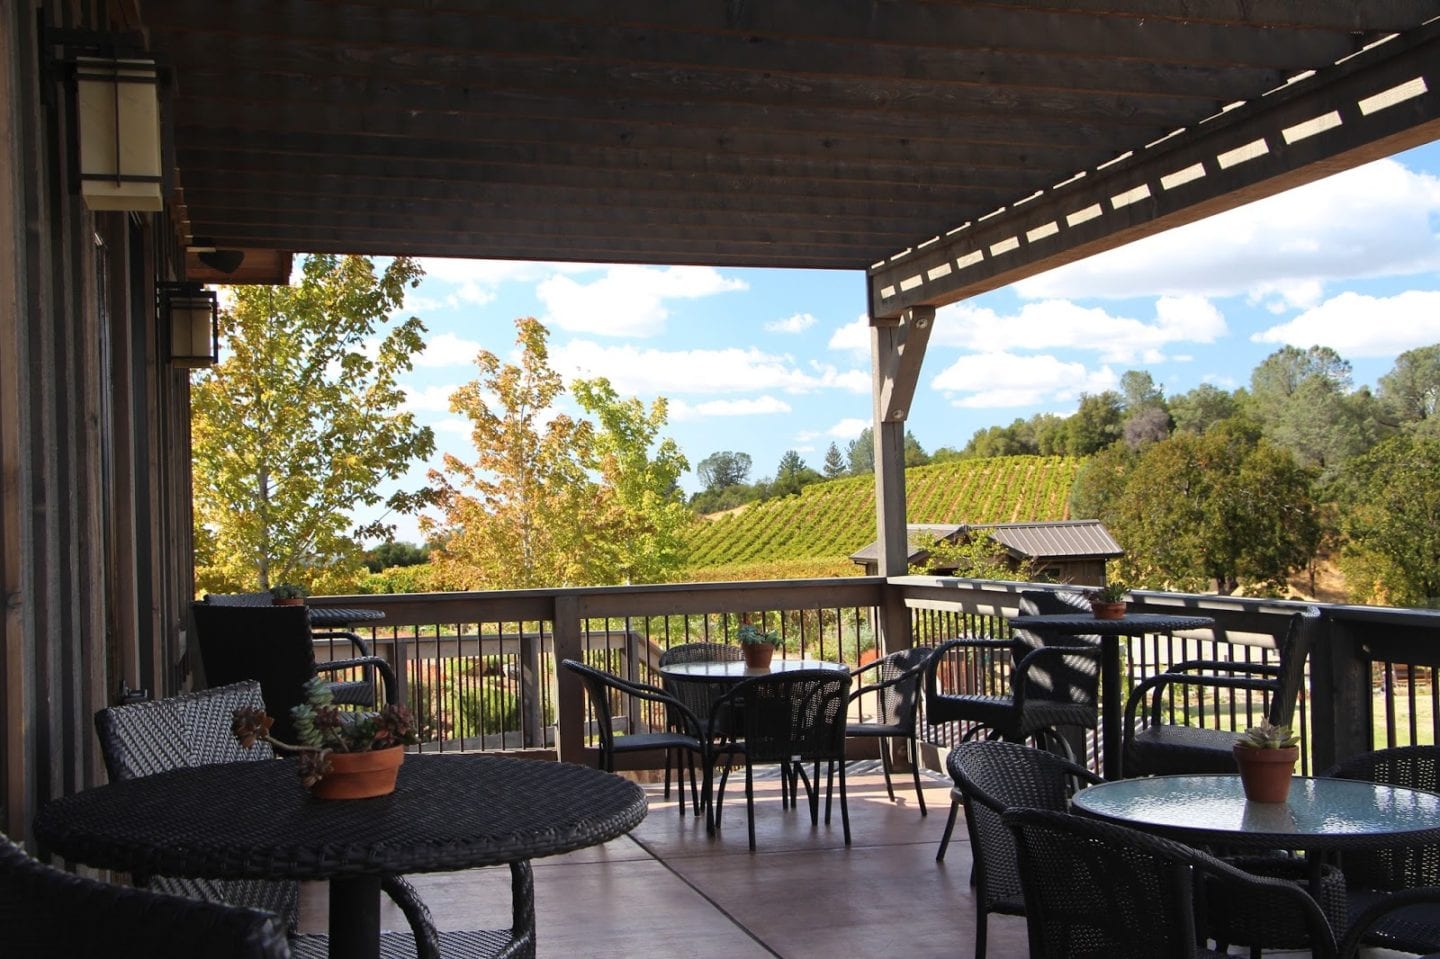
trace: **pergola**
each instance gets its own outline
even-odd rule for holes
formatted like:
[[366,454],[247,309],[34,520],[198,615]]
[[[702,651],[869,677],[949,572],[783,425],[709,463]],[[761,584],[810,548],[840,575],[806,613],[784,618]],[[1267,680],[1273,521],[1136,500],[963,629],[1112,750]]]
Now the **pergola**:
[[[1046,2],[931,0],[167,0],[30,0],[8,6],[0,31],[0,129],[14,145],[0,176],[0,302],[0,570],[4,575],[4,820],[13,829],[34,802],[94,777],[94,756],[51,762],[46,746],[83,741],[89,708],[113,698],[120,680],[175,686],[171,660],[188,598],[188,374],[165,369],[155,322],[154,283],[165,280],[284,282],[289,253],[321,252],[864,270],[869,280],[881,574],[904,572],[903,430],[937,307],[1440,136],[1440,9],[1433,0],[1053,0]],[[90,213],[64,190],[69,125],[49,49],[54,28],[125,36],[162,69],[168,179],[162,213]],[[218,274],[198,260],[198,247],[246,252],[238,274]],[[98,585],[99,594],[67,612],[67,598]]]

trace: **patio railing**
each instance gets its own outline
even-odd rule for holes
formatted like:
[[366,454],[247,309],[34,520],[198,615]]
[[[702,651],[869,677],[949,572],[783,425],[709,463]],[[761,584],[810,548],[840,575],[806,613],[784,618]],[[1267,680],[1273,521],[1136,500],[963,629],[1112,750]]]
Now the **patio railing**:
[[[932,645],[956,635],[1008,636],[1007,617],[1018,612],[1018,591],[1034,584],[924,577],[846,579],[315,598],[316,605],[368,606],[386,611],[384,624],[362,631],[398,670],[405,696],[425,725],[424,750],[544,750],[574,761],[588,761],[593,729],[579,684],[556,670],[560,658],[578,658],[632,679],[658,683],[658,658],[667,647],[690,641],[732,642],[736,627],[746,620],[780,632],[784,645],[778,655],[858,663],[876,647],[879,622],[907,622],[911,642]],[[1321,605],[1323,624],[1297,711],[1307,771],[1323,769],[1337,758],[1379,746],[1437,742],[1436,666],[1440,666],[1440,612]],[[1139,611],[1197,613],[1215,618],[1216,628],[1182,636],[1139,636],[1123,648],[1127,687],[1175,662],[1195,658],[1274,662],[1274,643],[1299,603],[1139,591],[1131,606]],[[1185,722],[1220,728],[1244,728],[1263,708],[1257,699],[1220,698],[1193,705]],[[975,690],[1004,689],[1009,662],[1001,658],[968,664],[964,680]],[[926,729],[926,765],[943,769],[943,753],[966,730],[942,725]],[[662,722],[662,717],[617,706],[621,731],[637,731]],[[1093,734],[1084,743],[1089,764],[1100,768],[1100,745]]]

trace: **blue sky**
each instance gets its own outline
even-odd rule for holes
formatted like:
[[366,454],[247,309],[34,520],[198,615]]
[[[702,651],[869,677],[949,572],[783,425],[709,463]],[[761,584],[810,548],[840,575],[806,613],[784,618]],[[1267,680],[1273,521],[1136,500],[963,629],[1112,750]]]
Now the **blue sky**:
[[[962,447],[976,430],[1046,411],[1069,416],[1082,393],[1115,388],[1126,369],[1145,369],[1170,396],[1207,382],[1228,389],[1247,384],[1251,368],[1282,345],[1328,345],[1353,363],[1355,386],[1372,385],[1406,349],[1440,342],[1440,143],[1434,143],[944,308],[938,314],[908,425],[924,448]],[[474,355],[481,349],[514,357],[514,318],[533,315],[548,326],[552,364],[565,378],[607,376],[621,394],[670,400],[670,429],[693,468],[683,481],[688,493],[699,488],[693,467],[719,449],[749,453],[754,462],[751,481],[772,475],[784,451],[793,449],[818,470],[831,441],[843,449],[871,421],[864,273],[648,267],[425,259],[426,279],[408,296],[404,313],[420,316],[429,330],[427,350],[405,381],[409,408],[436,431],[438,449],[473,460],[466,420],[448,411],[448,396],[457,386],[475,378]],[[418,542],[414,521],[402,519],[396,537]],[[418,466],[405,483],[423,483],[425,466]]]

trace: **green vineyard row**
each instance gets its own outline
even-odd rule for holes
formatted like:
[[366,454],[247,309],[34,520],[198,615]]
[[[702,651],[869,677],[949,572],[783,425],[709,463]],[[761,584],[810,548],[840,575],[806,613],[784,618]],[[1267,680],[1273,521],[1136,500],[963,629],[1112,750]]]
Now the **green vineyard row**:
[[[802,560],[842,560],[875,539],[874,477],[860,476],[807,486],[800,494],[763,501],[707,521],[693,538],[689,569]],[[911,523],[976,523],[1067,520],[1069,493],[1082,460],[1074,458],[1020,456],[956,461],[906,470],[907,521]]]

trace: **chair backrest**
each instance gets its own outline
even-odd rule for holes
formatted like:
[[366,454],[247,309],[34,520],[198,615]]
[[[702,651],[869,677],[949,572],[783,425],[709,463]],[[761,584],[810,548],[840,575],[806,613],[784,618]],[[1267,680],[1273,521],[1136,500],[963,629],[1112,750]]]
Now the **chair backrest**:
[[[1030,671],[1025,680],[1025,693],[1027,697],[1091,705],[1098,703],[1099,657],[1075,656],[1062,656],[1057,660],[1049,660]],[[1020,594],[1020,611],[1027,615],[1073,615],[1079,612],[1089,616],[1093,611],[1083,594],[1066,591],[1022,590]],[[1047,638],[1037,633],[1017,628],[1013,633],[1017,646],[1017,660],[1031,650],[1048,645],[1099,647],[1099,635],[1081,634]]]
[[918,706],[925,669],[935,648],[922,646],[893,652],[880,659],[869,672],[856,676],[867,684],[854,691],[851,696],[863,696],[872,686],[876,688],[874,713],[870,720],[877,724],[900,727],[910,731],[915,729]]
[[112,782],[141,777],[170,769],[219,763],[273,758],[270,746],[262,742],[245,750],[231,733],[233,711],[242,708],[265,708],[259,682],[247,681],[188,694],[103,709],[95,714],[95,724],[109,778]]
[[227,606],[195,602],[192,606],[196,637],[206,681],[209,688],[249,680],[259,681],[268,713],[276,720],[271,733],[283,741],[293,742],[294,731],[289,710],[302,701],[304,684],[316,674],[316,662],[307,611],[304,606]]
[[1198,953],[1194,905],[1197,875],[1221,885],[1230,896],[1278,916],[1295,917],[1307,931],[1311,955],[1317,959],[1335,955],[1334,940],[1328,922],[1308,892],[1292,882],[1248,874],[1195,849],[1132,829],[1066,813],[1035,809],[1017,809],[1004,813],[1004,823],[1016,833],[1032,959],[1067,959],[1102,955],[1119,959],[1189,959]]
[[[710,642],[693,642],[672,646],[661,654],[658,663],[660,667],[679,663],[729,661],[743,660],[744,653],[738,645]],[[677,680],[667,676],[662,679],[663,687],[702,720],[706,720],[715,703],[726,692],[723,684]]]
[[272,592],[268,591],[251,592],[228,594],[219,594],[207,593],[203,598],[203,602],[211,605],[232,606],[269,606],[274,605]]
[[1077,787],[1096,783],[1099,777],[1055,754],[1021,744],[996,740],[964,742],[953,748],[947,760],[947,769],[966,803],[966,821],[971,840],[978,887],[987,908],[998,901],[1016,901],[1023,895],[1014,834],[1001,818],[1005,811],[1016,808],[1034,808],[1063,812],[1069,809],[1069,801]]
[[284,930],[275,916],[265,912],[204,902],[128,887],[114,886],[57,870],[32,859],[6,837],[0,835],[0,938],[5,954],[19,956],[112,957],[154,957],[158,959],[188,959],[199,955],[212,959],[283,959],[291,955]]
[[1276,683],[1276,690],[1270,701],[1269,721],[1277,725],[1291,725],[1300,691],[1304,683],[1304,675],[1307,658],[1316,640],[1320,626],[1320,611],[1314,607],[1309,607],[1291,616],[1285,635],[1277,641],[1280,670]]
[[[751,762],[819,761],[844,760],[846,713],[851,678],[848,671],[833,669],[804,669],[777,672],[744,680],[727,691],[713,707],[710,717],[710,730],[726,729],[729,736],[744,738],[746,756]],[[731,714],[739,717],[738,722],[726,722]]]
[[612,697],[620,692],[619,678],[595,668],[571,659],[564,659],[560,665],[578,676],[584,685],[590,702],[599,740],[601,767],[607,771],[613,771],[614,718]]
[[[1440,849],[1429,845],[1347,853],[1342,864],[1347,882],[1353,889],[1397,890],[1426,886],[1440,886]],[[1440,792],[1440,745],[1421,745],[1377,750],[1349,758],[1321,774],[1328,777],[1354,780]]]

